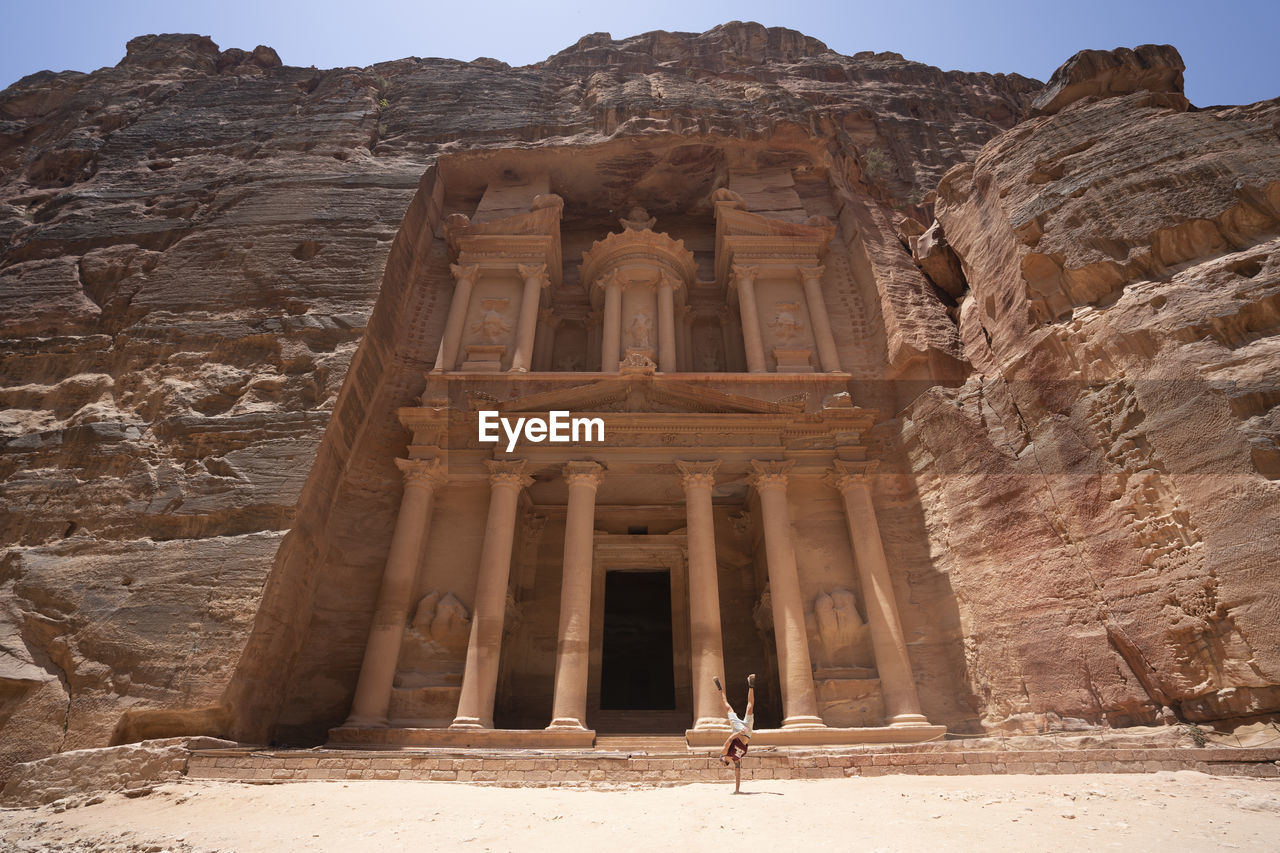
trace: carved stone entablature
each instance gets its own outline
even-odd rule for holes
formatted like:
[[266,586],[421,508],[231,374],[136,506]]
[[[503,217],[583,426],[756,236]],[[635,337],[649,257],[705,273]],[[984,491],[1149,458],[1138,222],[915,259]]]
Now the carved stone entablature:
[[[696,281],[696,268],[693,253],[684,246],[683,241],[675,240],[665,234],[648,230],[627,230],[621,233],[611,234],[601,241],[596,241],[588,251],[584,252],[581,268],[581,280],[591,285],[608,281],[611,275],[625,287],[645,287],[656,288],[665,282],[678,292],[683,292]],[[599,304],[602,298],[601,287],[592,287],[592,304]]]
[[835,233],[835,226],[824,217],[812,217],[804,224],[787,222],[747,211],[740,202],[716,199],[716,224],[715,263],[717,281],[723,285],[728,283],[732,267],[736,264],[782,265],[791,268],[817,266],[826,253],[829,244]]
[[500,269],[516,271],[520,264],[546,264],[552,285],[558,286],[561,282],[562,257],[561,252],[560,223],[564,201],[552,193],[535,197],[529,212],[482,223],[473,223],[463,216],[450,216],[444,225],[445,236],[452,255],[460,265],[479,264],[482,276],[485,271]]

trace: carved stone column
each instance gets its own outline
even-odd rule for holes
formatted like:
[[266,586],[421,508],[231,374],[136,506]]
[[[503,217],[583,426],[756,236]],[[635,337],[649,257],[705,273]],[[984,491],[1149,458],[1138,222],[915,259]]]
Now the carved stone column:
[[563,472],[569,491],[565,529],[563,568],[552,721],[548,729],[585,730],[590,641],[591,594],[594,536],[594,515],[596,492],[603,479],[603,466],[591,461],[571,461],[564,466]]
[[510,566],[520,490],[534,481],[524,474],[524,460],[500,461],[486,461],[490,473],[491,495],[477,580],[470,635],[457,714],[451,728],[492,728]]
[[848,462],[836,460],[827,481],[842,494],[854,553],[888,720],[891,727],[928,726],[927,718],[922,714],[903,632],[872,501],[869,478],[876,466],[876,462]]
[[724,678],[723,648],[712,498],[715,473],[721,462],[677,462],[686,499],[691,657],[694,703],[694,729],[716,729],[725,727],[726,721],[712,678]]
[[524,281],[524,288],[516,335],[515,350],[511,366],[511,372],[527,372],[531,366],[542,289],[549,285],[546,263],[518,264],[519,272]]
[[601,372],[608,373],[617,373],[619,369],[621,336],[621,298],[622,284],[615,270],[599,281],[599,286],[603,287],[605,292],[602,343],[602,353]]
[[732,265],[733,279],[738,293],[739,309],[748,372],[766,372],[766,365],[754,288],[755,279],[758,273],[758,267],[753,265]]
[[791,532],[787,495],[787,474],[795,462],[752,461],[752,483],[759,496],[766,551],[775,635],[784,711],[783,728],[816,728],[824,725],[818,715],[802,600]]
[[432,373],[455,369],[466,316],[469,306],[471,294],[479,269],[479,264],[458,265],[454,264],[449,267],[456,281],[445,328]]
[[556,334],[561,321],[552,308],[541,308],[538,313],[538,326],[539,332],[536,336],[532,363],[534,370],[547,371],[555,369],[551,363],[553,358]]
[[664,271],[659,282],[657,296],[659,320],[659,345],[658,350],[659,370],[664,373],[677,371],[676,350],[676,336],[674,310],[674,291],[680,282]]
[[835,343],[821,290],[821,283],[825,268],[821,266],[799,267],[814,336],[822,369],[826,372],[839,372],[841,368]]
[[396,459],[404,480],[404,489],[359,677],[347,726],[381,726],[385,725],[404,630],[407,622],[419,560],[427,535],[432,513],[434,490],[446,480],[442,461]]

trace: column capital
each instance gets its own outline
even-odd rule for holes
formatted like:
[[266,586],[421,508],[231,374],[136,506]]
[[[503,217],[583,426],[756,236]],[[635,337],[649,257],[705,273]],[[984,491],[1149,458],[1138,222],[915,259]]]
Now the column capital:
[[721,464],[721,460],[707,461],[684,461],[678,460],[674,462],[681,475],[681,481],[684,488],[704,486],[709,488],[715,486],[715,474]]
[[447,478],[447,474],[442,460],[438,457],[433,459],[395,459],[395,463],[402,473],[405,486],[413,485],[434,488],[444,484]]
[[604,481],[604,467],[598,463],[588,460],[569,461],[562,467],[562,478],[571,486],[580,483],[587,483],[595,489]]
[[776,461],[768,461],[752,460],[750,464],[751,470],[749,481],[759,491],[764,491],[770,489],[785,489],[789,472],[795,464],[794,460]]
[[450,264],[450,271],[457,282],[460,283],[464,280],[474,283],[479,271],[479,264]]
[[550,327],[556,327],[561,324],[562,319],[552,308],[543,308],[539,310],[538,318],[540,325]]
[[625,284],[618,269],[613,269],[597,278],[594,284],[603,290],[607,290],[613,287],[623,288]]
[[856,486],[870,487],[872,477],[875,473],[879,463],[875,460],[854,462],[841,460],[833,460],[833,469],[830,469],[824,481],[829,485],[843,493]]
[[753,283],[759,272],[759,265],[751,265],[733,264],[731,268],[732,278],[735,284],[741,281],[745,281],[748,283]]
[[679,278],[663,268],[660,272],[658,284],[659,288],[670,288],[673,292],[677,291],[683,286],[684,282]]
[[541,288],[547,287],[550,283],[546,263],[535,263],[533,264],[517,264],[518,270],[522,278],[527,282],[531,280],[536,280]]
[[802,281],[813,280],[820,282],[825,272],[825,265],[816,265],[814,266],[798,266],[798,271],[801,277]]
[[491,487],[508,486],[518,490],[533,484],[534,480],[523,472],[527,464],[525,460],[486,460],[485,463],[488,468]]

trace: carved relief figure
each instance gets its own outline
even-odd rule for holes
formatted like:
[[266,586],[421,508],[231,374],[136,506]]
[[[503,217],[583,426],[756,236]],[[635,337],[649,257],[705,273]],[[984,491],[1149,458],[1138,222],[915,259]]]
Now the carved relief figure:
[[859,648],[863,643],[866,626],[856,608],[856,598],[850,590],[837,589],[827,593],[821,593],[814,599],[814,614],[823,663],[828,666],[854,666],[859,664],[858,655]]
[[437,591],[431,591],[420,600],[412,621],[412,626],[425,640],[429,640],[443,649],[456,651],[465,649],[469,640],[470,628],[470,616],[465,606],[450,592],[442,594]]
[[637,206],[632,208],[626,217],[619,220],[625,230],[640,231],[644,231],[651,230],[656,223],[656,218],[649,216],[645,208]]
[[641,312],[636,314],[628,328],[628,336],[629,346],[639,349],[644,349],[652,346],[652,338],[653,322],[647,314]]
[[776,306],[777,312],[773,320],[769,325],[774,331],[780,342],[788,345],[801,336],[804,330],[804,325],[799,316],[799,304],[778,302]]
[[699,323],[694,325],[694,351],[695,369],[704,372],[720,372],[724,370],[723,343],[719,329],[706,323]]
[[473,333],[481,334],[490,344],[496,343],[511,331],[511,326],[502,312],[508,303],[507,299],[487,299],[482,301],[482,313],[480,319],[472,328]]

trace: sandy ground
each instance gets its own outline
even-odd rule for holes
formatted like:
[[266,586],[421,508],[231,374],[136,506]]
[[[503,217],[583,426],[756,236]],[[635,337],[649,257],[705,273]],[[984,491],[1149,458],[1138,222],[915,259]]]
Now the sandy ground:
[[902,776],[805,781],[744,782],[744,795],[733,796],[731,783],[613,790],[475,787],[456,783],[408,782],[314,782],[266,785],[186,781],[165,785],[141,798],[108,795],[102,802],[55,813],[52,808],[0,810],[0,848],[7,851],[294,851],[589,851],[664,850],[807,851],[1048,851],[1073,850],[1280,851],[1280,781],[1224,778],[1191,772],[1157,774],[947,777]]

